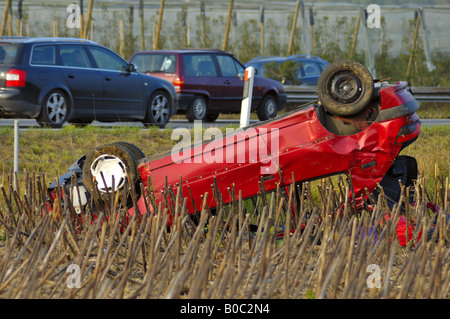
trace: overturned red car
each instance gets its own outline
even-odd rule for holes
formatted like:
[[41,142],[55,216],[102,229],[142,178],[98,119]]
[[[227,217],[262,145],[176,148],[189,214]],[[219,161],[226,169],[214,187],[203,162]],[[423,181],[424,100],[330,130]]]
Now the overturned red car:
[[[230,132],[223,136],[218,133],[209,135],[210,140],[202,141],[194,145],[178,143],[171,152],[148,157],[136,146],[122,142],[100,146],[92,150],[73,164],[67,173],[59,178],[58,183],[72,190],[74,204],[79,210],[94,192],[102,195],[114,190],[127,192],[131,188],[140,196],[135,206],[130,205],[129,214],[134,215],[137,206],[140,212],[146,212],[144,194],[140,194],[140,183],[152,191],[157,204],[169,208],[168,213],[172,213],[168,204],[164,199],[163,191],[170,187],[176,194],[180,189],[187,202],[189,213],[193,214],[201,210],[205,192],[217,191],[223,204],[231,203],[240,190],[244,199],[258,196],[261,181],[266,192],[271,192],[277,188],[337,174],[346,174],[349,178],[352,196],[361,196],[365,190],[372,192],[381,184],[388,199],[394,203],[400,198],[399,180],[406,186],[412,185],[417,176],[417,163],[413,157],[399,155],[400,151],[414,141],[419,136],[421,124],[416,112],[420,105],[410,92],[406,82],[375,82],[366,67],[354,61],[343,60],[332,63],[323,71],[318,84],[318,101],[306,104],[293,111],[281,115],[273,119]],[[215,196],[208,196],[206,203],[211,210],[218,205]],[[71,182],[71,177],[76,174],[77,192]],[[48,187],[55,197],[55,182]],[[235,193],[227,191],[234,185]]]

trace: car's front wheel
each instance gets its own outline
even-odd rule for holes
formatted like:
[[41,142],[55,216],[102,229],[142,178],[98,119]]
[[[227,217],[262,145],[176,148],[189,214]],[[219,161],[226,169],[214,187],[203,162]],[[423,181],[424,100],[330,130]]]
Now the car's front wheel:
[[204,121],[207,115],[207,108],[208,108],[206,99],[204,97],[200,96],[196,96],[186,112],[186,116],[190,123],[196,120],[203,121]]
[[170,118],[171,102],[169,95],[163,91],[157,91],[153,93],[149,101],[146,119],[144,125],[155,125],[162,128],[166,125]]
[[259,120],[264,121],[276,117],[278,107],[276,97],[272,95],[266,95],[263,99],[259,106],[258,105],[257,113]]
[[70,104],[68,99],[66,95],[63,91],[59,90],[53,90],[47,94],[43,101],[41,111],[39,115],[36,120],[42,126],[49,126],[54,128],[58,128],[62,127],[67,120],[69,116],[70,112]]

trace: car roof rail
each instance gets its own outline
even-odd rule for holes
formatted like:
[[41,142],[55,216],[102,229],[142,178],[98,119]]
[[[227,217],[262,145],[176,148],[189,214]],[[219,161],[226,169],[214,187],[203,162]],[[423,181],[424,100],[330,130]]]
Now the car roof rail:
[[263,59],[272,58],[277,58],[277,56],[260,56],[256,57],[252,59],[249,61],[247,62],[255,61]]
[[0,36],[0,39],[27,39],[31,37],[15,36]]
[[32,37],[28,38],[27,42],[32,42],[47,41],[52,42],[65,41],[80,42],[95,43],[96,45],[96,42],[92,41],[93,40],[79,38],[69,37],[37,37],[31,38]]
[[217,48],[184,48],[186,49],[181,49],[181,51],[205,51],[216,52],[220,52],[227,53],[227,52]]
[[310,55],[291,55],[287,58],[307,58],[317,60],[324,61],[326,61],[321,58],[316,56]]
[[88,43],[97,44],[97,43],[91,40],[78,38],[68,37],[32,37],[10,36],[0,36],[1,41],[2,40],[17,40],[21,42],[27,43],[40,42],[56,42],[60,41],[60,42],[64,41],[73,42],[81,42]]

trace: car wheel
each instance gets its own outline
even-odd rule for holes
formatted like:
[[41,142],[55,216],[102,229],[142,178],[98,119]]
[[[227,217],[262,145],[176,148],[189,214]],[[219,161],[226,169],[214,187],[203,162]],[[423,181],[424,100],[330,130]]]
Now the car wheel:
[[150,98],[147,113],[146,121],[145,125],[156,125],[161,128],[165,126],[169,120],[170,116],[170,112],[172,107],[170,98],[167,92],[161,91],[155,91]]
[[205,122],[209,122],[210,123],[215,122],[217,118],[218,118],[220,113],[207,113],[205,118]]
[[196,96],[194,100],[189,107],[186,113],[186,116],[189,121],[192,122],[196,120],[203,121],[205,120],[207,113],[207,103],[205,98],[201,96]]
[[332,63],[325,68],[319,77],[318,86],[318,93],[319,99],[325,110],[335,115],[344,117],[354,115],[362,111],[370,102],[373,96],[374,87],[372,76],[365,66],[355,61],[347,60],[340,60]]
[[86,159],[83,165],[83,183],[90,194],[99,193],[102,200],[108,200],[112,190],[117,191],[128,200],[129,196],[128,191],[130,187],[136,187],[138,179],[137,161],[136,158],[127,146],[121,143],[113,143],[97,147],[86,155]]
[[276,117],[277,113],[278,106],[277,105],[277,101],[275,97],[271,95],[266,95],[263,99],[259,106],[258,105],[257,113],[259,120],[264,121]]
[[60,90],[53,90],[47,94],[43,101],[42,105],[41,112],[36,120],[42,126],[49,126],[55,128],[59,128],[63,126],[69,116],[70,110],[70,105],[68,100],[64,92]]
[[135,157],[136,161],[137,161],[145,157],[145,155],[142,151],[142,150],[138,148],[138,147],[131,143],[119,141],[120,142],[115,142],[112,144],[120,145],[128,149]]

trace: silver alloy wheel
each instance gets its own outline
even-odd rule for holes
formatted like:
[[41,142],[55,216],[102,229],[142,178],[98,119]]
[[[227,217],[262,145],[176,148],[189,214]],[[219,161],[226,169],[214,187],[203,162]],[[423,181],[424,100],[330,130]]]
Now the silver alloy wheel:
[[112,155],[107,154],[103,154],[95,159],[90,168],[92,175],[98,183],[98,190],[104,193],[108,191],[116,190],[120,190],[125,184],[127,176],[127,169],[125,164],[119,157]]
[[169,102],[166,96],[162,94],[157,94],[153,99],[151,103],[151,111],[153,118],[154,119],[156,123],[162,123],[162,124],[166,123],[169,119]]
[[268,98],[264,106],[266,114],[268,118],[273,118],[276,113],[276,104],[273,98]]
[[203,119],[206,113],[206,110],[207,108],[205,100],[202,98],[196,98],[196,100],[194,101],[192,106],[193,110],[193,114],[196,120],[197,119]]
[[46,110],[45,110],[48,115],[49,120],[53,123],[60,124],[64,122],[67,112],[67,104],[65,96],[62,93],[56,92],[54,93],[53,93],[48,97],[47,102],[45,106]]

